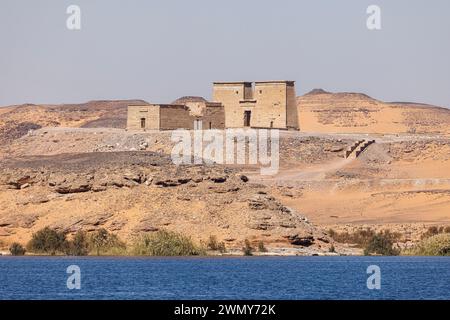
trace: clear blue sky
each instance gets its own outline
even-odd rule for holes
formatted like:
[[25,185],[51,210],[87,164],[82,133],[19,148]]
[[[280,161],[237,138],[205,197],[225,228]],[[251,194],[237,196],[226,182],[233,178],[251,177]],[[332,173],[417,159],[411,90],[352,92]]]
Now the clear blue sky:
[[[82,102],[94,99],[117,99],[140,98],[152,102],[169,102],[182,95],[199,95],[210,98],[212,81],[284,79],[297,80],[297,94],[302,94],[314,88],[323,88],[330,91],[348,91],[363,92],[385,101],[413,101],[450,106],[450,0],[418,1],[406,0],[385,1],[377,0],[314,1],[198,0],[141,1],[97,0],[42,0],[38,1],[0,0],[0,105],[31,103],[59,103]],[[381,6],[382,31],[371,31],[366,28],[366,9],[371,3]],[[81,7],[82,30],[72,32],[66,28],[66,9],[72,3]]]

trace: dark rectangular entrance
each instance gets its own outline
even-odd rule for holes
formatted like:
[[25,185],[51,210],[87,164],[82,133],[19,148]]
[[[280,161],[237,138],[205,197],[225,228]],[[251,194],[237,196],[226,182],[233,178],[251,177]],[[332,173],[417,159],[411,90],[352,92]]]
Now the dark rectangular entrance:
[[244,127],[250,127],[251,115],[251,111],[244,111]]

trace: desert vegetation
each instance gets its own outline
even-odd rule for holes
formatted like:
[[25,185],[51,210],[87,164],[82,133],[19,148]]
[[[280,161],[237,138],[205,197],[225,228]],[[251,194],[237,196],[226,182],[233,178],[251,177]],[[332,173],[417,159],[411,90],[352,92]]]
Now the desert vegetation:
[[370,229],[364,229],[358,230],[352,233],[344,232],[339,233],[331,229],[327,232],[336,242],[353,244],[363,249],[365,255],[377,254],[378,255],[400,255],[433,256],[450,256],[450,226],[430,226],[421,236],[421,240],[411,247],[400,250],[395,244],[400,241],[400,234],[387,230],[376,232]]
[[367,244],[364,248],[364,254],[367,255],[375,254],[380,255],[389,256],[400,255],[400,249],[395,247],[394,243],[398,237],[396,234],[392,233],[388,230],[386,230],[375,234],[369,239]]
[[90,252],[95,252],[96,255],[122,255],[126,253],[126,244],[119,239],[116,235],[109,232],[106,229],[102,228],[90,235],[88,243],[88,247],[90,248]]
[[262,253],[264,253],[268,251],[263,241],[259,241],[258,244],[258,251]]
[[195,244],[192,239],[179,233],[164,230],[160,230],[154,233],[142,235],[134,242],[132,251],[134,255],[163,256],[188,256],[205,255],[206,253],[204,248]]
[[243,246],[242,251],[244,255],[245,256],[252,256],[254,251],[254,249],[251,243],[248,239],[245,239],[244,244],[244,248]]
[[427,231],[422,234],[421,238],[424,239],[440,234],[446,233],[449,234],[450,232],[450,226],[439,226],[441,227],[435,226],[430,226],[427,230]]
[[32,234],[32,239],[27,243],[26,247],[28,251],[35,254],[54,255],[65,255],[82,256],[90,254],[101,255],[111,255],[124,253],[126,248],[125,244],[115,235],[109,232],[105,229],[101,229],[89,234],[83,231],[79,231],[70,239],[67,238],[67,233],[63,231],[59,231],[48,227],[46,227]]
[[225,253],[226,251],[226,247],[224,242],[220,242],[218,241],[216,236],[212,235],[208,238],[207,247],[210,250],[214,251],[218,251],[221,253]]
[[405,254],[415,255],[422,256],[450,256],[450,233],[439,233],[432,236],[425,238],[421,241],[413,248],[405,252]]
[[50,227],[46,227],[32,234],[31,240],[27,243],[27,250],[34,253],[49,255],[63,254],[67,254],[68,244],[69,244],[66,238],[66,234],[64,232],[49,228]]
[[[65,232],[45,227],[32,235],[32,239],[28,242],[27,247],[28,252],[35,254],[54,255],[71,255],[75,256],[98,255],[139,255],[162,256],[177,256],[202,255],[206,253],[205,247],[196,245],[190,238],[178,233],[163,230],[150,234],[144,234],[137,237],[129,246],[115,235],[102,228],[90,233],[83,231],[78,231],[69,240]],[[11,254],[20,255],[25,253],[25,249],[19,243],[15,243],[10,247]],[[223,243],[217,242],[216,246],[217,250],[223,250]]]
[[[227,250],[224,242],[218,240],[217,236],[211,235],[206,242],[197,243],[188,236],[175,232],[161,229],[155,232],[147,233],[141,233],[128,243],[121,240],[117,235],[110,232],[103,228],[90,232],[80,230],[70,236],[66,232],[55,229],[49,227],[45,227],[32,234],[31,240],[27,243],[25,247],[21,244],[16,242],[12,243],[9,248],[11,255],[23,255],[26,253],[33,255],[58,255],[81,256],[93,255],[102,256],[122,256],[126,255],[141,256],[199,256],[218,253],[225,254]],[[261,253],[268,251],[263,242],[259,241],[257,247],[253,247],[250,241],[246,238],[242,252],[243,256],[252,256],[256,250]]]
[[9,249],[11,255],[16,256],[21,256],[25,254],[26,250],[22,245],[16,242],[12,243]]
[[[103,255],[107,256],[120,255],[149,256],[198,256],[219,253],[223,254],[228,251],[224,242],[218,240],[217,236],[211,234],[207,240],[197,243],[188,236],[183,234],[163,229],[155,232],[142,233],[128,243],[124,242],[116,235],[103,228],[90,232],[80,230],[70,235],[63,231],[46,227],[32,234],[32,238],[25,246],[17,242],[11,243],[8,248],[11,255],[19,256],[27,254],[52,255],[68,255],[72,256]],[[450,227],[443,227],[431,226],[423,233],[420,241],[411,246],[402,249],[397,245],[401,240],[401,234],[388,230],[376,231],[369,228],[357,230],[353,232],[339,232],[331,229],[326,233],[334,240],[328,252],[332,253],[336,252],[335,244],[350,244],[363,250],[365,255],[381,255],[388,256],[401,255],[436,256],[450,256]],[[241,251],[243,256],[251,256],[256,253],[264,253],[269,252],[263,241],[252,243],[249,239],[245,239]]]
[[392,232],[389,230],[385,230],[378,232],[376,232],[370,228],[358,230],[352,233],[344,232],[340,233],[330,229],[328,232],[329,236],[333,238],[336,242],[343,243],[353,244],[363,249],[365,255],[370,255],[374,254],[379,255],[386,255],[391,256],[400,254],[400,250],[393,245],[400,239],[400,234]]
[[[216,236],[211,235],[206,242],[195,243],[190,237],[172,231],[160,230],[156,232],[142,234],[137,237],[128,245],[115,235],[102,228],[90,233],[81,230],[69,237],[65,232],[46,227],[32,234],[32,239],[24,246],[16,241],[9,246],[10,255],[21,256],[27,252],[31,254],[84,256],[89,255],[120,255],[153,256],[193,256],[206,255],[212,251],[223,253],[227,252],[224,242],[219,241]],[[400,241],[400,234],[386,230],[377,232],[371,229],[361,229],[354,232],[338,232],[331,229],[327,232],[335,242],[340,243],[352,244],[362,249],[365,255],[382,255],[389,256],[396,255],[445,256],[450,255],[450,227],[429,227],[420,241],[412,247],[400,250],[396,243]],[[245,239],[244,244],[241,250],[244,256],[252,256],[255,251],[262,253],[268,252],[263,241],[259,241],[254,248],[249,239]],[[329,252],[335,252],[334,243],[330,248]]]

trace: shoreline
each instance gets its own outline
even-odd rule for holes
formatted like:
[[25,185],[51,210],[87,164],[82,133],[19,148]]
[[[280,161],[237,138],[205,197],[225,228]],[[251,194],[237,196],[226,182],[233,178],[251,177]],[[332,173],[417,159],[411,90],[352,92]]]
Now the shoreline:
[[51,255],[25,255],[21,256],[5,255],[0,255],[0,259],[5,258],[19,259],[23,258],[27,259],[38,258],[50,258],[55,260],[60,259],[70,260],[77,259],[83,260],[98,259],[123,259],[146,260],[150,259],[161,260],[161,259],[168,260],[187,259],[185,260],[218,259],[253,259],[286,258],[366,258],[370,259],[379,258],[433,258],[448,259],[450,256],[426,255],[399,255],[395,256],[379,255],[373,255],[369,256],[361,255],[255,255],[251,256],[237,255],[216,255],[194,256],[141,256],[113,255],[109,256],[105,255],[101,256],[79,256]]

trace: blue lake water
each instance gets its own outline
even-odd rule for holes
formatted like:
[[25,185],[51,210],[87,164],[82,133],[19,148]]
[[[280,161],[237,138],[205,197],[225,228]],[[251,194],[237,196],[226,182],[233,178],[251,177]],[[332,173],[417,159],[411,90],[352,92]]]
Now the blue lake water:
[[[102,258],[86,257],[82,258],[66,257],[4,257],[0,258],[0,299],[276,299],[286,299],[290,300],[303,299],[450,299],[450,257],[269,257],[205,258],[136,258],[120,257]],[[368,290],[367,285],[367,268],[371,265],[378,265],[381,271],[381,290]],[[81,289],[68,290],[66,282],[69,275],[65,271],[70,264],[79,266],[81,273]]]

